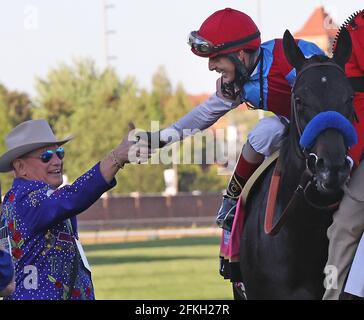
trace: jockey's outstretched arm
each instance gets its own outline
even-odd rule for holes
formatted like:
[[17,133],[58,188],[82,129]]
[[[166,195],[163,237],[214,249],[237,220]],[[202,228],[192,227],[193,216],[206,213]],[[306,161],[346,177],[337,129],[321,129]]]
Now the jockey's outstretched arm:
[[163,144],[169,144],[181,140],[198,132],[206,129],[213,125],[218,119],[231,110],[237,107],[238,105],[217,96],[217,94],[213,94],[210,98],[196,107],[180,119],[170,126],[160,131],[160,139]]

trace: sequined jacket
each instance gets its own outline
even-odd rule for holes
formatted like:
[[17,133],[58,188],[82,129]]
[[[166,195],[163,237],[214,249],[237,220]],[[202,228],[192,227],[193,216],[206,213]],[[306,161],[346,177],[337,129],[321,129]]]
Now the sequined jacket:
[[7,223],[11,239],[12,253],[16,274],[16,291],[6,299],[45,299],[49,300],[72,299],[94,299],[94,293],[90,271],[86,268],[76,242],[78,238],[76,215],[81,213],[94,203],[103,193],[116,185],[115,178],[110,184],[105,181],[100,172],[100,165],[98,164],[77,179],[74,183],[55,190],[49,185],[40,181],[31,181],[20,178],[15,178],[12,187],[5,196],[3,204],[1,219]]

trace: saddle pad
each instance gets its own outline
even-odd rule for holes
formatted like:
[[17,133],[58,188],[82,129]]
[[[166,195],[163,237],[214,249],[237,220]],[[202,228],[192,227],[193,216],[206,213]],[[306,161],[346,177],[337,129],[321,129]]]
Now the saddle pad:
[[275,152],[270,156],[263,161],[263,162],[256,170],[248,180],[245,185],[242,191],[241,195],[243,202],[243,203],[247,203],[247,201],[250,191],[261,174],[263,174],[268,167],[274,162],[275,162],[279,155],[279,150]]

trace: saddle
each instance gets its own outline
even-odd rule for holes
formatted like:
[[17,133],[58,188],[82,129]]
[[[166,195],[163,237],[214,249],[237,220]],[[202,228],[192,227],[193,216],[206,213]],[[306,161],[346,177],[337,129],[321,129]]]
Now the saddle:
[[279,155],[279,150],[265,160],[256,170],[246,183],[244,187],[239,200],[237,204],[235,216],[234,217],[234,221],[231,232],[223,229],[222,232],[220,247],[220,273],[225,279],[229,279],[233,282],[240,282],[242,281],[239,264],[239,253],[241,233],[243,229],[245,214],[244,208],[241,205],[246,202],[252,188],[255,184],[260,176],[273,164],[275,163]]
[[247,203],[248,198],[251,190],[261,175],[274,163],[275,163],[279,156],[279,150],[278,150],[271,155],[263,161],[263,162],[256,170],[251,176],[246,183],[242,191],[241,196],[243,203]]

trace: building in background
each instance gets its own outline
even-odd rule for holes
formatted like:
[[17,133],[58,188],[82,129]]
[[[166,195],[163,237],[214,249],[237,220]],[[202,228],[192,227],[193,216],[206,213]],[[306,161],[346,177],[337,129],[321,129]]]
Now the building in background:
[[325,10],[323,6],[319,6],[321,7],[316,8],[306,22],[302,28],[294,34],[294,37],[302,39],[316,43],[326,54],[330,56],[331,54],[333,42],[338,31],[338,26],[333,20],[330,16]]

